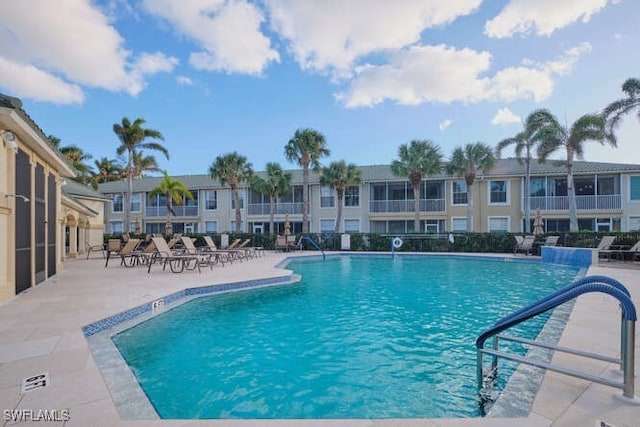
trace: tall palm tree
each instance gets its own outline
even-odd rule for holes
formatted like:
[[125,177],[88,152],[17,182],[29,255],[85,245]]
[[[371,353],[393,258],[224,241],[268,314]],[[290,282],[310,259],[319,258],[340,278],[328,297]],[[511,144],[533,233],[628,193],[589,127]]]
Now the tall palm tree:
[[173,203],[180,205],[184,203],[185,198],[193,200],[194,196],[181,181],[174,179],[168,175],[167,171],[163,171],[164,176],[157,187],[154,188],[150,191],[148,196],[149,200],[158,195],[164,195],[166,199],[167,216],[165,226],[165,234],[169,236],[173,234],[171,219],[171,213],[175,216],[175,212],[173,210]]
[[346,164],[345,160],[335,162],[331,162],[328,166],[321,169],[320,180],[320,184],[331,188],[335,190],[337,198],[338,206],[335,228],[336,233],[341,232],[342,214],[344,197],[346,189],[351,186],[359,185],[362,181],[361,170],[354,164]]
[[235,208],[235,215],[236,231],[242,231],[241,212],[239,193],[239,186],[244,182],[250,182],[253,172],[252,165],[245,156],[241,155],[234,151],[234,152],[219,156],[214,160],[209,169],[210,178],[216,179],[223,185],[227,184],[231,187]]
[[261,193],[269,195],[270,201],[270,233],[275,233],[274,224],[275,206],[277,197],[283,196],[291,191],[291,181],[292,177],[291,173],[285,172],[279,164],[274,162],[268,162],[266,165],[266,180],[258,176],[254,176],[251,182],[252,188]]
[[133,167],[133,178],[142,178],[145,176],[145,172],[162,172],[162,169],[158,165],[156,158],[152,155],[145,156],[143,151],[139,151],[134,154]]
[[326,141],[323,134],[315,130],[309,128],[301,130],[299,128],[285,146],[285,156],[289,161],[297,163],[303,170],[303,216],[302,233],[308,233],[309,196],[308,192],[309,176],[309,169],[311,168],[317,172],[320,168],[320,158],[325,157],[330,155],[330,151],[326,146]]
[[555,116],[548,112],[548,123],[537,132],[535,139],[539,141],[538,152],[539,161],[544,162],[554,152],[562,147],[566,152],[566,160],[562,162],[567,170],[567,186],[569,202],[570,231],[574,232],[579,230],[577,216],[577,208],[573,172],[574,158],[582,159],[584,155],[584,142],[591,140],[596,141],[602,144],[606,141],[615,147],[615,142],[606,137],[606,120],[603,115],[587,114],[580,117],[572,124],[571,128],[561,125]]
[[398,147],[398,159],[392,161],[391,166],[391,170],[394,175],[402,177],[407,177],[413,190],[414,202],[414,232],[419,232],[420,228],[420,187],[423,179],[428,176],[437,174],[441,172],[443,165],[442,161],[443,157],[438,146],[433,142],[429,140],[413,140],[408,144],[403,144]]
[[531,164],[538,141],[534,138],[538,130],[547,123],[548,114],[548,110],[539,109],[530,113],[523,124],[523,130],[516,135],[512,137],[504,139],[498,143],[495,149],[495,157],[500,158],[503,150],[510,146],[514,146],[515,154],[516,158],[521,165],[525,164],[525,186],[524,190],[525,210],[525,232],[531,233],[531,225],[530,221],[531,215],[531,208],[529,200],[530,192],[531,170]]
[[477,142],[468,144],[463,147],[459,147],[454,150],[451,158],[446,168],[448,173],[455,176],[463,177],[467,186],[467,231],[473,231],[473,204],[474,196],[473,187],[478,172],[486,173],[494,167],[496,160],[492,148],[484,143]]
[[167,149],[162,145],[156,142],[146,142],[147,138],[159,140],[164,140],[163,135],[157,130],[144,128],[145,120],[142,118],[137,118],[132,124],[129,119],[125,117],[120,124],[117,123],[113,125],[113,130],[120,141],[120,145],[117,149],[117,154],[122,156],[125,152],[128,155],[126,168],[128,188],[124,205],[125,209],[125,223],[124,228],[125,232],[129,231],[130,223],[132,190],[133,184],[133,177],[135,172],[134,165],[134,158],[136,153],[142,149],[148,149],[158,151],[164,154],[168,160],[169,156]]
[[603,114],[607,119],[607,125],[606,130],[607,138],[611,144],[615,146],[616,142],[615,130],[616,130],[622,118],[628,113],[636,109],[638,110],[638,117],[640,120],[640,79],[630,78],[623,83],[622,88],[627,97],[613,102],[604,109]]

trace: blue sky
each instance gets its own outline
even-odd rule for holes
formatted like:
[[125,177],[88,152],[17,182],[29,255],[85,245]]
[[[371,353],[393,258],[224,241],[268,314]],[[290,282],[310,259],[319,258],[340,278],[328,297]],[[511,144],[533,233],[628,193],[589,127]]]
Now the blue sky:
[[[284,159],[284,146],[298,128],[311,127],[325,134],[332,155],[326,162],[343,159],[360,165],[389,163],[396,155],[398,145],[417,139],[430,139],[440,145],[445,156],[466,143],[480,141],[493,145],[521,130],[520,120],[536,108],[547,108],[569,124],[584,113],[596,112],[623,95],[620,88],[625,79],[640,76],[640,33],[637,29],[640,2],[633,0],[458,0],[447,2],[436,0],[257,0],[155,0],[67,1],[25,0],[0,2],[0,92],[21,98],[27,111],[46,132],[60,137],[63,145],[76,144],[95,157],[115,158],[118,141],[111,127],[123,118],[145,118],[148,127],[162,131],[170,156],[169,162],[156,153],[160,166],[173,175],[206,173],[215,156],[235,151],[248,157],[257,171],[273,160],[288,168],[295,167]],[[585,160],[625,163],[640,163],[639,121],[630,115],[620,129],[618,150],[589,143]]]

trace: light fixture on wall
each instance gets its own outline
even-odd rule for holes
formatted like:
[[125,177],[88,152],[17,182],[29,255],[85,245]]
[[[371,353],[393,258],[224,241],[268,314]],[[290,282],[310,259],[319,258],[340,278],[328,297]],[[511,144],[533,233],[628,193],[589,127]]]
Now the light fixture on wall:
[[29,198],[23,195],[19,194],[5,194],[5,198],[13,197],[14,198],[18,198],[22,199],[25,203],[29,202],[31,200]]
[[15,134],[13,132],[9,131],[0,131],[0,135],[2,138],[5,147],[9,148],[13,150],[17,150],[18,147]]

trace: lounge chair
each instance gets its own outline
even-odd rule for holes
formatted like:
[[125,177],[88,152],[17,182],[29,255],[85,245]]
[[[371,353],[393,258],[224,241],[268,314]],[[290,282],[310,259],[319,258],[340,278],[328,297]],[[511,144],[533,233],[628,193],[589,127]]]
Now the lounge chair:
[[554,247],[558,245],[559,237],[560,236],[547,236],[547,237],[543,243],[542,242],[542,246],[552,246]]
[[194,270],[197,268],[199,273],[201,264],[197,255],[179,254],[172,252],[164,238],[158,237],[153,237],[152,239],[156,252],[148,259],[148,273],[150,273],[151,267],[155,262],[162,262],[164,271],[169,264],[172,273],[179,273],[185,270]]
[[287,237],[285,236],[280,236],[280,235],[276,237],[275,248],[276,252],[277,250],[288,251],[289,247],[288,248]]
[[599,253],[603,259],[607,259],[609,261],[614,257],[618,260],[624,261],[628,258],[632,261],[636,261],[640,256],[640,240],[630,247],[620,246],[615,248],[611,244],[610,249],[604,250],[600,250]]
[[213,264],[218,262],[218,256],[212,252],[196,248],[193,241],[190,237],[186,236],[181,236],[182,243],[184,247],[184,254],[197,256],[198,262],[201,266],[207,265],[212,269]]
[[98,251],[102,253],[103,258],[106,258],[105,250],[106,251],[104,243],[96,244],[92,244],[88,241],[85,241],[85,246],[87,253],[87,259],[89,259],[91,252],[98,252]]
[[[137,257],[138,257],[136,250],[140,243],[140,239],[130,238],[127,242],[117,253],[120,257],[121,261],[120,265],[124,265],[126,267],[131,267],[137,265],[138,261]],[[108,251],[105,265],[105,269],[108,266],[109,258],[110,260],[112,251]]]
[[237,239],[226,249],[231,253],[233,258],[238,260],[247,259],[250,257],[253,257],[253,252],[252,248],[246,246],[250,243],[251,239],[246,239],[240,243],[236,244],[241,240]]
[[534,250],[535,237],[533,236],[525,236],[521,244],[516,246],[514,249],[514,254],[521,252],[526,255],[532,254]]
[[605,250],[609,250],[615,241],[616,237],[617,236],[603,236],[600,241],[596,249],[600,251]]
[[298,237],[297,239],[295,235],[291,235],[287,236],[287,246],[288,246],[287,250],[298,249],[298,250],[302,250],[303,249],[302,240],[302,236]]
[[218,249],[215,243],[211,237],[206,234],[203,238],[207,246],[204,248],[208,251],[214,254],[217,258],[224,265],[225,262],[232,262],[231,254],[229,251],[225,250]]

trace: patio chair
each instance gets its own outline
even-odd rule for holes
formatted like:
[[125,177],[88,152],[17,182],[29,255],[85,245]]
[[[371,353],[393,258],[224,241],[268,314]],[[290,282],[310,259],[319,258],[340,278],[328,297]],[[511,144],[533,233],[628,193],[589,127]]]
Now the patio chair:
[[187,236],[181,236],[182,243],[184,246],[184,254],[196,256],[200,265],[208,265],[211,269],[214,263],[217,263],[217,256],[218,255],[214,256],[213,252],[205,251],[195,247],[193,240]]
[[545,240],[542,244],[542,246],[552,246],[554,247],[558,245],[559,237],[560,236],[547,236]]
[[[127,242],[117,253],[120,257],[121,261],[120,265],[124,265],[126,267],[131,267],[138,264],[138,255],[136,250],[140,243],[140,239],[134,238],[130,238]],[[105,265],[105,269],[108,266],[109,258],[110,260],[112,251],[108,251]]]
[[286,236],[282,236],[278,235],[276,239],[275,246],[275,250],[278,251],[276,250],[288,251],[289,247],[288,248],[287,238]]
[[218,249],[215,243],[211,237],[206,234],[203,238],[206,244],[205,250],[206,250],[214,254],[219,261],[221,261],[223,266],[225,262],[232,262],[231,256],[230,252],[226,250]]
[[525,236],[521,244],[516,246],[514,249],[514,254],[521,252],[526,255],[532,254],[534,250],[535,237],[533,236]]
[[156,252],[148,259],[148,273],[150,273],[152,265],[157,262],[162,262],[163,268],[163,272],[168,264],[170,266],[170,270],[174,273],[180,273],[185,270],[194,270],[197,268],[200,273],[200,261],[196,255],[182,254],[177,254],[172,252],[164,238],[154,237],[152,239]]
[[640,256],[640,240],[634,244],[634,245],[630,247],[622,245],[618,246],[611,245],[610,249],[604,250],[600,250],[599,253],[603,259],[607,259],[609,262],[612,258],[616,258],[617,260],[626,261],[628,257],[632,261],[636,261]]
[[287,242],[288,250],[295,249],[301,250],[303,249],[302,240],[302,236],[298,237],[297,239],[295,235],[291,235],[287,236]]
[[253,256],[252,248],[246,246],[250,243],[251,239],[245,239],[242,243],[236,244],[240,239],[238,239],[231,245],[226,249],[232,254],[234,258],[239,260],[246,259]]
[[91,252],[98,252],[98,251],[102,253],[103,258],[106,258],[105,249],[105,243],[95,244],[92,245],[89,241],[85,241],[85,246],[87,253],[87,259],[89,259]]

